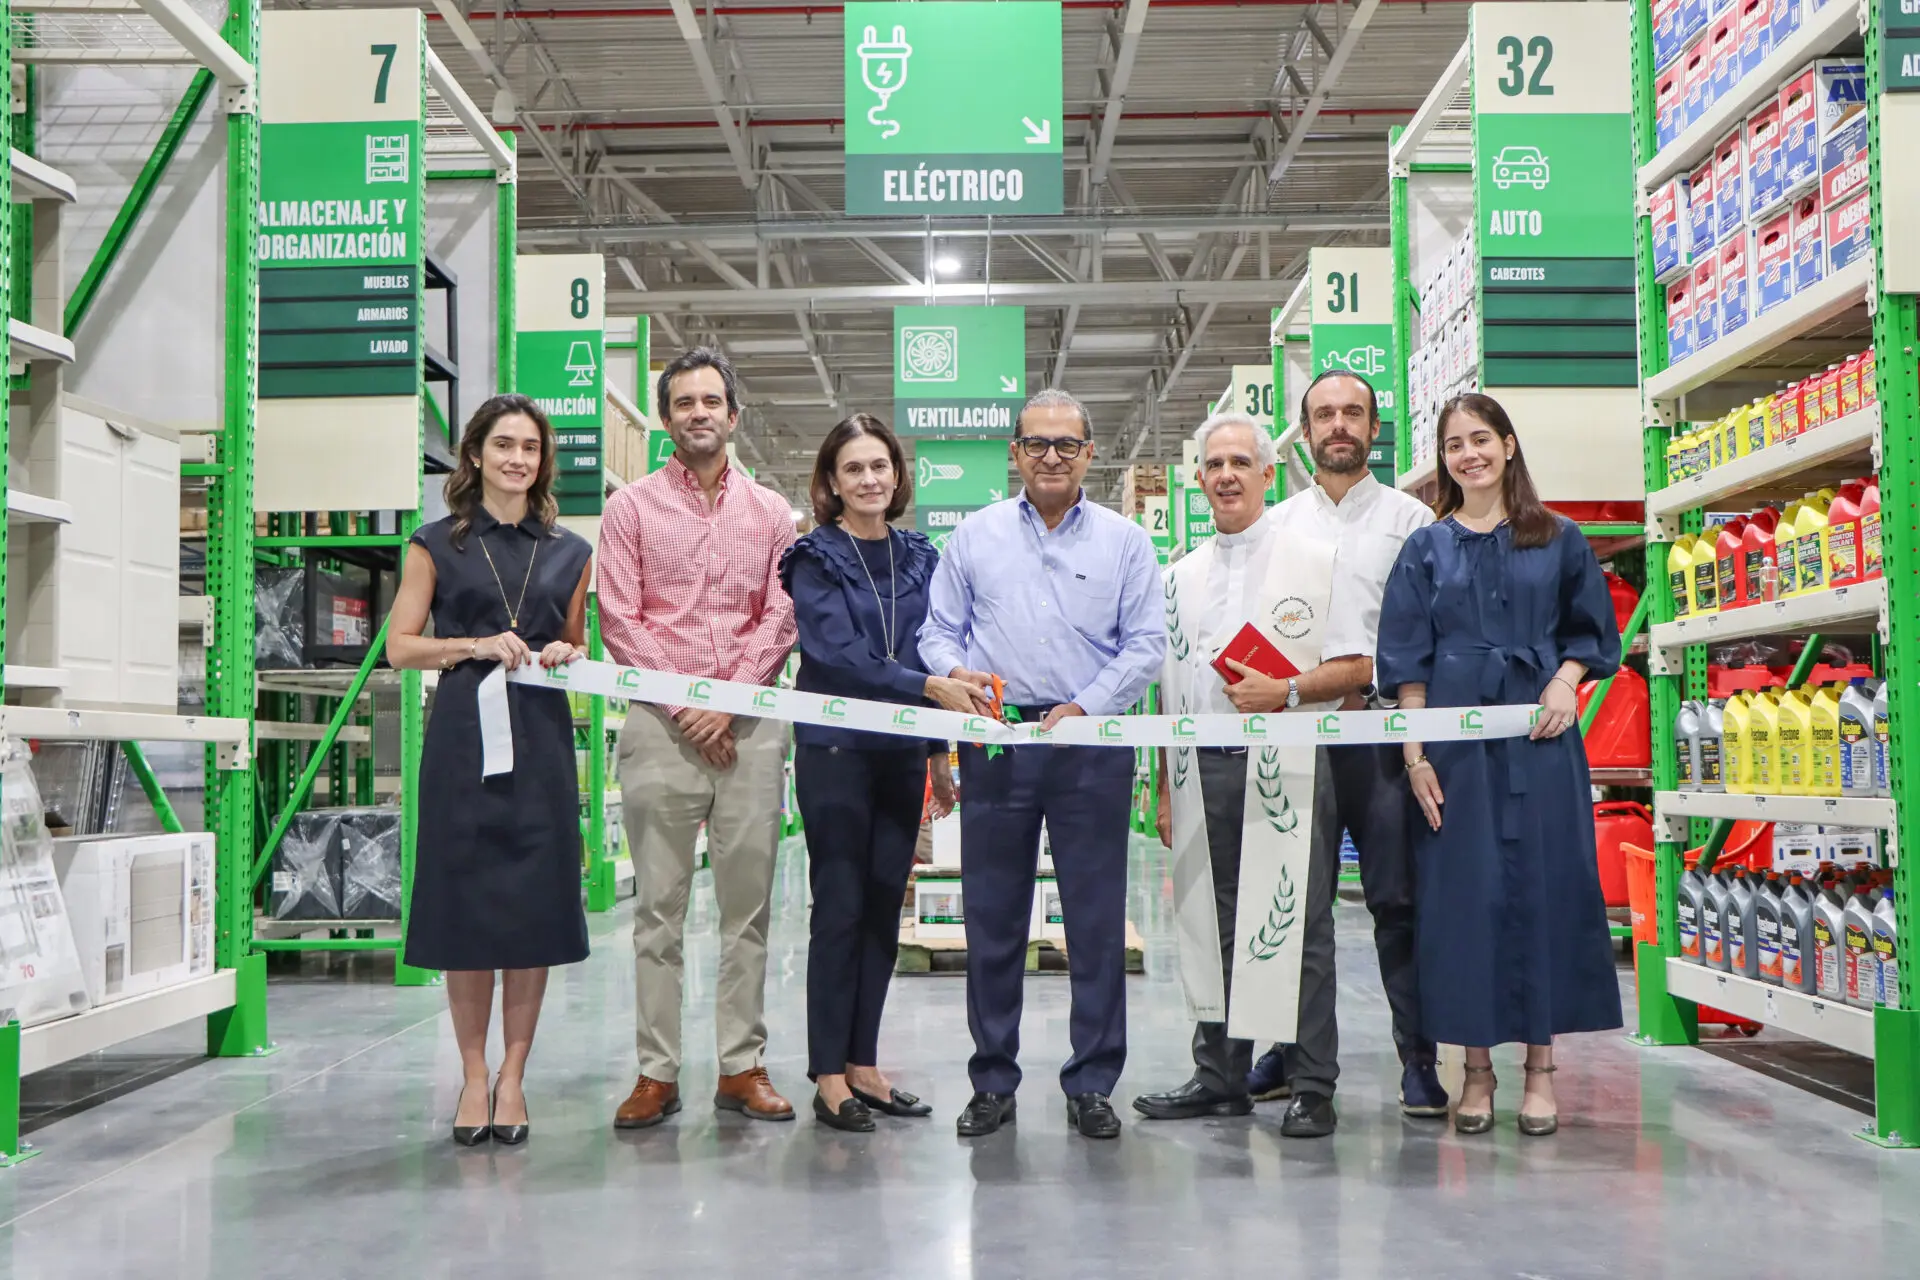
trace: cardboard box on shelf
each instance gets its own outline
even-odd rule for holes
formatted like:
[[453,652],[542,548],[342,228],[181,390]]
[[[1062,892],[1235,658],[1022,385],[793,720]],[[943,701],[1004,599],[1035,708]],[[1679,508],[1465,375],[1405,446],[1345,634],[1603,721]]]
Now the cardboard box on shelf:
[[1687,213],[1689,198],[1689,181],[1685,177],[1673,179],[1654,189],[1649,198],[1652,232],[1653,264],[1656,278],[1663,281],[1677,271],[1689,266],[1692,259],[1691,225]]
[[1748,117],[1745,131],[1747,199],[1748,216],[1757,219],[1782,203],[1788,197],[1781,162],[1780,106],[1777,98],[1765,103]]
[[1653,52],[1655,68],[1667,68],[1677,60],[1684,48],[1685,40],[1681,33],[1681,0],[1652,0],[1651,7]]
[[1692,295],[1693,349],[1696,353],[1712,345],[1720,338],[1719,305],[1718,256],[1716,252],[1703,255],[1694,265],[1692,275]]
[[1681,58],[1683,103],[1681,129],[1688,127],[1695,121],[1701,119],[1712,103],[1710,47],[1708,39],[1704,36],[1686,49]]
[[1754,73],[1773,49],[1773,36],[1772,27],[1774,0],[1740,0],[1738,8],[1739,72],[1741,78]]
[[1771,43],[1776,50],[1801,27],[1803,19],[1803,0],[1773,0],[1771,18]]
[[1751,232],[1743,226],[1735,230],[1729,238],[1718,247],[1719,324],[1721,337],[1728,336],[1744,326],[1750,316],[1750,286],[1749,257]]
[[1709,106],[1733,90],[1740,78],[1739,16],[1735,6],[1731,4],[1709,22],[1707,37],[1710,80],[1707,101]]
[[1829,272],[1838,272],[1869,253],[1871,218],[1871,192],[1860,191],[1836,205],[1827,203],[1824,215],[1824,234]]
[[1713,174],[1715,205],[1714,242],[1718,244],[1743,224],[1747,208],[1744,196],[1746,182],[1743,122],[1718,141],[1714,149]]
[[1794,286],[1792,253],[1791,212],[1781,211],[1754,230],[1753,266],[1754,276],[1754,315],[1762,315],[1791,298]]
[[1819,59],[1815,64],[1822,199],[1831,207],[1867,184],[1869,173],[1866,74],[1865,63],[1855,58]]
[[1782,85],[1776,99],[1780,108],[1781,180],[1786,190],[1791,191],[1817,180],[1819,175],[1819,114],[1818,81],[1815,68],[1809,65]]
[[1690,356],[1694,350],[1692,311],[1693,286],[1691,271],[1669,284],[1666,289],[1669,354],[1670,362],[1677,362]]
[[1717,219],[1714,182],[1715,168],[1713,159],[1710,155],[1688,177],[1688,194],[1687,213],[1689,242],[1702,253],[1711,245],[1717,242],[1716,227]]
[[1826,267],[1824,205],[1817,187],[1801,195],[1792,204],[1790,234],[1792,245],[1793,273],[1793,290],[1797,293],[1807,289],[1824,278]]
[[1682,67],[1675,65],[1657,73],[1655,81],[1656,125],[1656,147],[1663,150],[1685,129],[1684,98],[1684,73]]

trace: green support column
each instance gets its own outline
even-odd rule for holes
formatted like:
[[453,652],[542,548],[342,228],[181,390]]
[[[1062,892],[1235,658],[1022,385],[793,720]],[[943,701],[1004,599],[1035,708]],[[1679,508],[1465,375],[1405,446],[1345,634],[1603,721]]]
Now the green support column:
[[[255,704],[253,455],[258,385],[258,269],[259,119],[252,106],[227,115],[226,212],[225,377],[223,417],[217,444],[218,471],[209,490],[206,575],[215,629],[207,650],[206,702],[208,715],[252,720]],[[215,964],[237,970],[236,1005],[207,1018],[208,1053],[214,1056],[246,1056],[270,1052],[264,957],[251,954],[254,901],[251,873],[255,796],[251,759],[222,762],[219,747],[207,748],[206,813],[216,839]],[[261,0],[237,0],[222,30],[223,39],[245,60],[257,64]]]
[[[1410,277],[1409,176],[1390,172],[1390,240],[1392,255],[1393,318],[1395,358],[1391,374],[1397,425],[1394,445],[1396,477],[1412,469],[1412,416],[1408,396],[1408,366],[1413,340],[1412,303],[1416,289]],[[1388,146],[1390,154],[1404,131],[1404,126],[1394,125],[1389,128]]]
[[[1883,443],[1881,473],[1884,563],[1890,643],[1884,647],[1890,719],[1895,728],[1891,746],[1891,788],[1900,842],[1906,844],[1909,832],[1920,832],[1920,770],[1905,758],[1904,743],[1920,710],[1920,595],[1915,588],[1920,559],[1920,372],[1914,357],[1920,346],[1920,299],[1885,292],[1883,273],[1874,283],[1878,298],[1872,321]],[[1900,965],[1898,1009],[1875,1009],[1875,1122],[1861,1136],[1882,1146],[1920,1147],[1920,986],[1909,963]],[[1873,244],[1884,244],[1883,187],[1882,92],[1879,60],[1881,9],[1889,0],[1874,0],[1867,23],[1866,58]],[[1920,890],[1907,856],[1899,856],[1893,869],[1898,936],[1903,950],[1910,946],[1920,922],[1912,895]]]
[[[500,284],[498,289],[496,374],[498,394],[517,389],[516,278],[517,260],[517,183],[512,180],[499,180],[496,193],[496,278]],[[501,131],[498,135],[510,151],[515,147],[515,134]]]
[[[615,869],[606,847],[605,800],[606,782],[606,700],[596,696],[589,700],[585,829],[587,909],[592,912],[610,912],[616,904]],[[588,657],[600,661],[604,656],[597,605],[597,596],[589,594],[587,607]]]
[[[1649,1046],[1697,1043],[1697,1005],[1667,993],[1665,957],[1679,954],[1676,909],[1682,847],[1670,841],[1656,845],[1656,876],[1661,942],[1637,945],[1638,1042]],[[1641,382],[1668,365],[1664,296],[1653,277],[1650,216],[1636,218],[1635,233],[1638,276],[1637,309]],[[1636,0],[1633,13],[1632,41],[1633,133],[1636,164],[1644,163],[1657,150],[1654,126],[1651,11],[1647,0]],[[1666,588],[1666,559],[1671,544],[1652,540],[1646,546],[1646,575],[1652,595],[1652,619],[1657,624],[1674,620],[1672,595]],[[1646,488],[1650,491],[1665,485],[1666,428],[1650,422],[1644,432],[1643,463]],[[1649,679],[1651,724],[1670,725],[1677,714],[1680,697],[1677,677],[1654,675]],[[1656,791],[1675,789],[1676,763],[1671,734],[1654,732],[1652,746],[1653,786]]]

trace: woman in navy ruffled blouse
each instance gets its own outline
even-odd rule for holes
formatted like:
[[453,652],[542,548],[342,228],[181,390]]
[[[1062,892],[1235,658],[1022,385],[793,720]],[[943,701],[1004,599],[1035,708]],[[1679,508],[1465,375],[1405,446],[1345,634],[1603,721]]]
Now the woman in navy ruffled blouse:
[[[878,1028],[898,948],[899,921],[929,778],[934,816],[944,816],[955,803],[945,743],[846,729],[802,725],[795,728],[795,782],[808,848],[812,904],[808,966],[809,1075],[818,1085],[812,1108],[819,1121],[839,1130],[870,1131],[875,1110],[894,1116],[926,1116],[931,1109],[914,1095],[895,1089],[877,1066]],[[910,502],[911,486],[900,446],[888,427],[870,415],[854,414],[829,432],[816,462],[809,492],[818,528],[796,541],[781,563],[781,578],[794,603],[801,657],[796,686],[805,691],[979,713],[986,709],[985,693],[961,681],[925,672],[916,643],[938,554],[924,534],[889,527]]]

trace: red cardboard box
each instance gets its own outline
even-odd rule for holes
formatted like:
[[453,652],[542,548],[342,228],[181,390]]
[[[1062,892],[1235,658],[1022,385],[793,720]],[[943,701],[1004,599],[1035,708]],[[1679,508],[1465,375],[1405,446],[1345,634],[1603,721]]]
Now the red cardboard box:
[[1783,180],[1782,143],[1780,128],[1780,105],[1777,98],[1767,102],[1747,118],[1745,143],[1747,166],[1747,216],[1756,218],[1781,204],[1787,198],[1787,189]]
[[1698,352],[1712,345],[1720,337],[1719,308],[1718,253],[1704,254],[1694,265],[1692,274],[1694,351]]
[[1824,205],[1819,191],[1816,187],[1797,198],[1791,208],[1791,231],[1793,263],[1793,288],[1796,293],[1806,290],[1824,278],[1826,271]]
[[1744,136],[1744,125],[1737,126],[1717,143],[1714,151],[1715,243],[1719,242],[1742,226],[1747,210],[1744,195],[1746,187]]
[[1720,332],[1722,336],[1730,335],[1745,325],[1751,314],[1749,260],[1751,232],[1743,225],[1718,247],[1718,284]]
[[1868,253],[1871,212],[1871,192],[1861,191],[1837,204],[1827,204],[1824,217],[1824,231],[1828,270],[1836,273]]
[[1762,315],[1791,298],[1794,291],[1790,211],[1781,211],[1755,229],[1754,236],[1753,267],[1755,285],[1753,293],[1755,315]]
[[1782,85],[1779,93],[1782,179],[1786,189],[1791,190],[1819,179],[1819,157],[1818,104],[1815,69],[1809,66]]
[[1692,281],[1690,272],[1666,286],[1667,320],[1669,343],[1669,361],[1678,363],[1694,352],[1692,314]]
[[1710,157],[1692,171],[1689,177],[1687,216],[1689,243],[1696,247],[1696,252],[1704,255],[1707,247],[1717,242],[1716,225],[1716,208],[1713,159]]

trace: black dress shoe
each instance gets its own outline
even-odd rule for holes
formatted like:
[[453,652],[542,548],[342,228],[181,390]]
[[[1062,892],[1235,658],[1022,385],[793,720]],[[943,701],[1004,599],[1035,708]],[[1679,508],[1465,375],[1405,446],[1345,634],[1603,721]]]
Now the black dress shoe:
[[1015,1124],[1016,1108],[1014,1096],[982,1092],[976,1092],[958,1118],[956,1128],[960,1137],[985,1136],[998,1130],[1001,1126]]
[[1283,1118],[1281,1132],[1283,1136],[1294,1138],[1317,1138],[1333,1135],[1337,1126],[1337,1116],[1330,1097],[1314,1092],[1301,1092],[1295,1096]]
[[1067,1119],[1069,1126],[1075,1128],[1082,1136],[1093,1139],[1116,1139],[1121,1131],[1121,1121],[1115,1112],[1107,1095],[1089,1092],[1067,1098]]
[[816,1119],[829,1127],[840,1131],[862,1133],[873,1132],[876,1126],[871,1113],[867,1106],[858,1098],[850,1098],[842,1102],[837,1110],[830,1108],[820,1093],[816,1092],[812,1105]]
[[[495,1142],[510,1146],[525,1143],[530,1132],[530,1123],[510,1124],[490,1124],[491,1136]],[[490,1112],[496,1103],[490,1100]]]
[[1235,1095],[1216,1091],[1194,1079],[1177,1088],[1161,1093],[1136,1096],[1132,1104],[1134,1109],[1149,1119],[1176,1120],[1215,1116],[1244,1116],[1253,1112],[1253,1100],[1246,1094]]
[[850,1086],[852,1096],[872,1110],[896,1117],[909,1118],[930,1116],[932,1107],[915,1095],[896,1089],[891,1089],[889,1097],[885,1099]]

